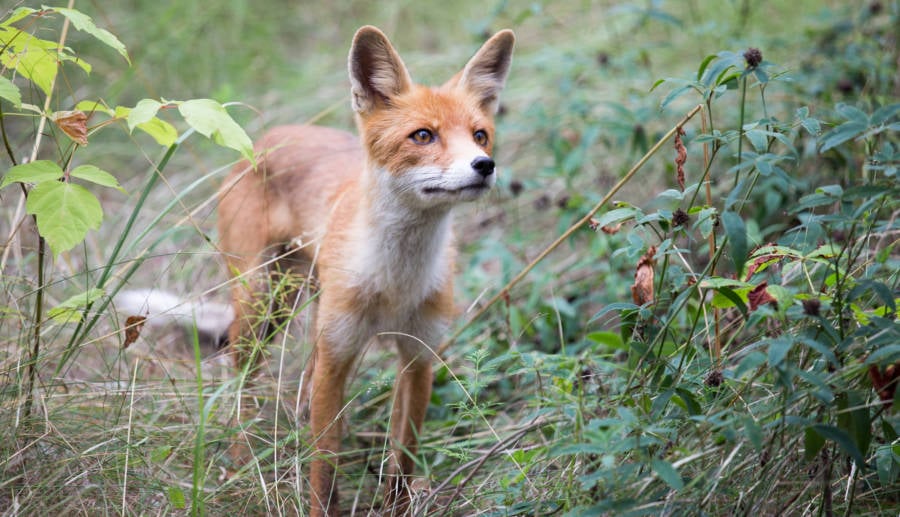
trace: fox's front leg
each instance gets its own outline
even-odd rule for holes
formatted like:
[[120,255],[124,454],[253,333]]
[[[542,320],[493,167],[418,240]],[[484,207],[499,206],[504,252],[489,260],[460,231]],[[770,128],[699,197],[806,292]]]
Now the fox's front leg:
[[310,425],[317,453],[311,464],[310,474],[311,496],[311,516],[339,516],[337,481],[337,471],[341,438],[340,411],[343,405],[346,380],[353,363],[353,355],[348,356],[335,353],[335,346],[323,338],[317,345],[315,363],[312,374],[312,388],[310,398]]
[[419,356],[412,357],[403,353],[402,346],[395,383],[391,425],[392,457],[388,474],[384,507],[384,515],[406,515],[410,499],[410,491],[407,477],[413,473],[415,465],[414,457],[418,447],[418,437],[424,421],[432,387],[432,373],[430,359]]

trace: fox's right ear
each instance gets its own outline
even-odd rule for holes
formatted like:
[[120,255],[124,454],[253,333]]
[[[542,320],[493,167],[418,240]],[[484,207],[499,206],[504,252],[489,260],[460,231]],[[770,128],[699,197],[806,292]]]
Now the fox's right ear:
[[404,63],[386,36],[374,26],[364,26],[357,31],[354,37],[349,56],[348,65],[351,84],[351,96],[353,109],[358,113],[364,114],[380,103],[388,104],[391,98],[403,93],[412,86],[412,80]]
[[486,41],[476,54],[471,58],[462,71],[445,84],[443,88],[463,88],[477,98],[482,108],[491,114],[496,113],[499,103],[499,95],[504,86],[510,66],[515,43],[515,35],[511,30],[507,29],[499,32]]

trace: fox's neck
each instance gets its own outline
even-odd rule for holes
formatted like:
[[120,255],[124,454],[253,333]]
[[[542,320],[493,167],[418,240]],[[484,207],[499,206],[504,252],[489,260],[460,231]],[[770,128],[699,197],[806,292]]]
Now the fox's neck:
[[402,298],[405,303],[417,303],[444,286],[453,259],[449,251],[452,238],[451,224],[452,218],[449,206],[425,208],[412,207],[401,198],[402,194],[390,190],[370,175],[370,184],[364,189],[363,198],[358,214],[360,226],[363,230],[359,235],[362,240],[356,268],[360,281],[366,290],[387,295],[393,298]]

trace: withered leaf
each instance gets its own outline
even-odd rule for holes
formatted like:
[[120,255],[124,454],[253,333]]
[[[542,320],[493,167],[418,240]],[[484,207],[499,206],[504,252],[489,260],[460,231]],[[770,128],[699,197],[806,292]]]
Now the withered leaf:
[[655,266],[654,256],[656,252],[656,247],[652,245],[640,259],[637,264],[634,284],[631,288],[634,304],[641,305],[654,302],[654,264]]
[[87,115],[78,109],[71,111],[61,111],[54,113],[53,120],[58,127],[68,136],[74,141],[80,145],[84,146],[88,144],[87,135]]
[[753,311],[757,310],[761,306],[767,304],[773,304],[778,301],[767,291],[767,282],[764,281],[758,285],[748,293],[748,299],[750,306],[750,310]]
[[[772,261],[778,260],[785,257],[786,255],[782,253],[772,253],[768,254],[762,255],[754,259],[753,263],[749,266],[745,277],[745,281],[749,281],[753,274],[762,266]],[[759,247],[773,247],[777,245],[771,242]]]
[[675,160],[677,177],[676,178],[681,191],[684,191],[685,187],[685,179],[684,164],[686,163],[687,155],[687,151],[681,137],[685,134],[683,128],[679,127],[677,130],[674,141],[674,145],[677,154]]
[[868,372],[870,379],[875,390],[883,404],[888,405],[892,404],[895,390],[900,379],[900,362],[887,366],[883,373],[877,365],[871,365]]
[[133,315],[126,318],[125,325],[125,339],[121,348],[125,349],[137,340],[146,321],[146,316]]

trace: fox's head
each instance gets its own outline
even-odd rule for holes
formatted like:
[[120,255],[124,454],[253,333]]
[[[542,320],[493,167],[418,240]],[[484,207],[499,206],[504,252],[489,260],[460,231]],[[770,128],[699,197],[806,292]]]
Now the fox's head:
[[359,29],[354,38],[349,57],[352,102],[363,144],[368,154],[368,166],[379,188],[386,188],[404,202],[422,208],[436,207],[476,199],[488,191],[495,182],[495,164],[492,158],[494,131],[493,119],[509,68],[515,39],[511,30],[500,31],[488,40],[459,73],[442,86],[433,89],[413,83],[404,63],[386,36],[378,28],[366,26]]

